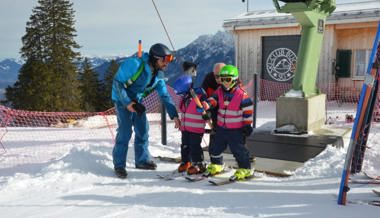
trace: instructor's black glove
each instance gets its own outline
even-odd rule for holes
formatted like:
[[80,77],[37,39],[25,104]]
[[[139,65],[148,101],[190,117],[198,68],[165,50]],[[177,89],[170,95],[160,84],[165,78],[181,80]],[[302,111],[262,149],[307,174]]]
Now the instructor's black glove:
[[135,101],[134,102],[136,103],[132,105],[133,109],[135,110],[138,115],[140,115],[146,111],[146,109],[144,105]]
[[247,137],[251,135],[253,131],[253,128],[249,125],[245,126],[244,126],[242,130],[244,135]]

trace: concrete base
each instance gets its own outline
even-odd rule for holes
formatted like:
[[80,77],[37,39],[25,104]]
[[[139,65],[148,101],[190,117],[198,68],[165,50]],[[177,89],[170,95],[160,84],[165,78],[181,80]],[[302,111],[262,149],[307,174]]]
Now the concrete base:
[[298,131],[303,132],[308,132],[313,130],[318,129],[325,124],[326,118],[326,111],[325,107],[326,99],[326,94],[321,94],[306,98],[283,97],[279,97],[276,103],[276,128],[282,127],[286,125],[294,125]]

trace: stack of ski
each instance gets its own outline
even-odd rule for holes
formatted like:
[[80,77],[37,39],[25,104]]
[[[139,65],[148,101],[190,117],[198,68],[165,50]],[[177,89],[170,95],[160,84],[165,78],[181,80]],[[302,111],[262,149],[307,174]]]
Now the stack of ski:
[[369,64],[360,96],[357,111],[349,145],[342,174],[338,200],[338,204],[345,205],[347,200],[347,193],[349,189],[348,184],[350,172],[356,173],[361,170],[361,166],[365,149],[373,113],[374,106],[377,98],[377,93],[379,76],[380,54],[380,46],[379,42],[380,34],[380,23],[379,21],[378,30],[375,39],[373,48],[369,62]]

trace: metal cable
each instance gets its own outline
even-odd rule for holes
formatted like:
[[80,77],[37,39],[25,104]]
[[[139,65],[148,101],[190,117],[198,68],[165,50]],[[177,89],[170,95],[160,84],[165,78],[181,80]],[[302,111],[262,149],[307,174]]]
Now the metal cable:
[[170,43],[173,50],[174,53],[175,51],[175,49],[171,39],[166,28],[162,19],[159,12],[157,7],[154,1],[155,0],[152,0],[152,2],[159,18],[162,25],[164,29]]

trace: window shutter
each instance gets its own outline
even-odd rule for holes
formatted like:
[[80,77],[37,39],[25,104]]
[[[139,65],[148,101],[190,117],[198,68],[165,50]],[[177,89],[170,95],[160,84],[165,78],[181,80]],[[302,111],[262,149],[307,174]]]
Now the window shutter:
[[341,78],[349,78],[351,75],[351,63],[352,51],[350,50],[337,50],[336,67],[335,66],[336,73],[336,77]]

